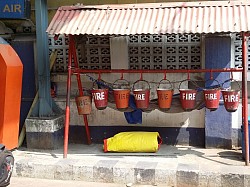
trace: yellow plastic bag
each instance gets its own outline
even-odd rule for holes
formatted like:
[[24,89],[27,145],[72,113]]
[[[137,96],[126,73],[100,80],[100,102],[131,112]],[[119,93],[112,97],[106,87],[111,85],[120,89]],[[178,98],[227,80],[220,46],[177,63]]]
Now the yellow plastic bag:
[[110,138],[106,139],[104,139],[104,152],[157,152],[160,147],[160,145],[162,142],[162,140],[158,132],[121,132]]

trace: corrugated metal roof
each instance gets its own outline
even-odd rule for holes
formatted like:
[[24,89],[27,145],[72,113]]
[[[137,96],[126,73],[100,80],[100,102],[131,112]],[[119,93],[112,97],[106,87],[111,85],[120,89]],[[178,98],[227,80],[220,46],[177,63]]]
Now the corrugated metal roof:
[[108,5],[86,6],[81,5],[71,6],[63,6],[58,9],[47,30],[48,34],[68,34],[77,35],[81,34],[94,35],[123,35],[146,34],[186,33],[213,33],[250,31],[250,0],[243,1],[218,1],[171,3],[158,3],[138,4],[116,5]]

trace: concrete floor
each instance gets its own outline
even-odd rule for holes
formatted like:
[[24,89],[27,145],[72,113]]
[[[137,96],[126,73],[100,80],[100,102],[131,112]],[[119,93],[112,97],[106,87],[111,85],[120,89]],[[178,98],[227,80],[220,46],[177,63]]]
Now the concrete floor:
[[[211,163],[240,166],[245,165],[245,161],[242,158],[242,150],[211,149],[207,149],[188,146],[177,146],[161,145],[160,149],[155,153],[118,153],[112,152],[104,153],[102,144],[93,144],[89,145],[81,144],[69,144],[67,158],[72,158],[83,159],[84,157],[99,156],[97,157],[118,158],[128,159],[130,158],[150,160],[154,159],[177,158],[187,162],[198,162],[207,163],[205,162]],[[22,147],[14,151],[14,154],[19,155],[23,155],[37,157],[50,157],[63,158],[63,154],[64,150],[62,146],[60,149],[52,150],[33,150]]]

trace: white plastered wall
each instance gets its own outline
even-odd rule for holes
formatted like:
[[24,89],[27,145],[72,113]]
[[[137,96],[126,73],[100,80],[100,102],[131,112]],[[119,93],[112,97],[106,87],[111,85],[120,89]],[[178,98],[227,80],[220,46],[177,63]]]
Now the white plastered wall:
[[[183,127],[204,128],[204,121],[205,111],[204,109],[198,110],[193,110],[192,112],[172,113],[168,113],[162,112],[156,109],[148,113],[143,112],[142,119],[142,124],[128,124],[124,116],[124,113],[109,107],[103,110],[97,110],[92,102],[92,111],[88,118],[89,126],[123,126],[127,125],[132,126],[167,127]],[[118,37],[116,38],[112,38],[110,42],[111,44],[111,65],[112,69],[126,69],[129,67],[128,60],[128,54],[127,43],[126,38],[122,37]],[[77,92],[77,85],[76,80],[74,74],[72,77],[72,82],[70,110],[70,124],[83,126],[84,125],[82,116],[78,115],[76,105],[73,96],[75,96]],[[67,75],[56,75],[52,77],[53,82],[57,82],[58,88],[57,92],[59,96],[56,101],[59,106],[64,109],[65,107],[65,100]],[[156,89],[158,85],[156,83],[163,79],[164,75],[162,74],[148,73],[143,74],[143,79],[155,83],[150,84],[151,88],[150,99],[157,99]],[[101,79],[107,82],[112,83],[122,76],[118,73],[113,73],[111,74],[101,74]],[[187,74],[173,73],[167,75],[167,79],[173,82],[179,81],[187,79]],[[124,78],[132,84],[137,80],[140,79],[140,74],[123,74]],[[84,75],[81,75],[82,82],[84,87],[88,88],[92,88],[92,83],[88,77]],[[174,85],[175,93],[179,93],[178,92],[179,83]],[[87,74],[96,79],[98,78],[98,75],[94,74]],[[187,86],[187,82],[182,83],[182,88]],[[190,74],[192,80],[192,76],[197,76],[197,74]]]

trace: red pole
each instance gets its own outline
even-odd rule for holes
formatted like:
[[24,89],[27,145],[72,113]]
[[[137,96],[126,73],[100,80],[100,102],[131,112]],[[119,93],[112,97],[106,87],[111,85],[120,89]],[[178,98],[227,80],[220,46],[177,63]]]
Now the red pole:
[[68,139],[69,131],[70,113],[70,96],[71,84],[71,80],[72,68],[71,70],[72,62],[72,49],[71,44],[72,42],[70,37],[69,39],[69,46],[68,63],[68,67],[67,84],[67,93],[66,102],[65,119],[65,124],[64,141],[64,153],[63,157],[66,158],[67,158],[68,146]]
[[[76,49],[74,37],[72,34],[70,37],[71,42],[72,41],[71,45],[72,43],[72,49],[74,61],[74,64],[76,68],[79,68],[79,65],[76,52]],[[90,144],[91,144],[91,139],[89,130],[88,123],[87,115],[83,115],[85,126],[86,135],[87,139],[87,143]],[[83,96],[83,89],[81,80],[80,73],[76,73],[76,76],[78,85],[79,95],[82,96]]]
[[[186,69],[168,70],[164,69],[156,70],[126,70],[122,69],[106,70],[96,70],[86,69],[74,68],[73,70],[72,68],[72,73],[94,73],[98,74],[105,73],[141,73],[139,74],[146,73],[190,73],[198,73],[207,72],[211,72],[211,70],[209,69],[192,69],[186,70]],[[216,72],[241,72],[244,70],[241,68],[225,68],[223,69],[213,69],[213,73]]]
[[249,140],[248,121],[248,102],[247,83],[247,73],[248,69],[247,58],[247,40],[246,33],[243,33],[242,36],[242,64],[243,68],[242,77],[242,98],[243,112],[243,116],[242,118],[244,126],[244,132],[245,150],[245,165],[248,166],[249,164]]

